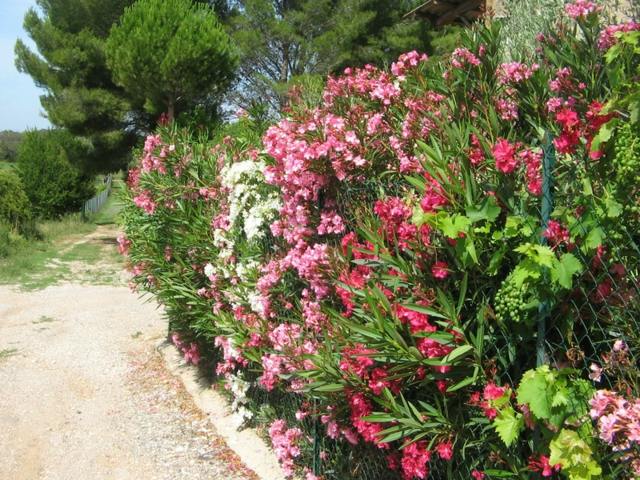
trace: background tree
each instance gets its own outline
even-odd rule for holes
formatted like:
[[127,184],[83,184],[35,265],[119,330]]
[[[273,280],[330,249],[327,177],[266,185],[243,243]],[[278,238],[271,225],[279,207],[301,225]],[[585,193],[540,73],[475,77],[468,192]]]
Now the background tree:
[[94,191],[92,176],[86,174],[84,163],[88,146],[76,138],[66,130],[36,130],[26,132],[18,150],[17,167],[26,194],[33,206],[34,213],[38,216],[46,218],[58,217],[70,211],[78,211],[86,199],[90,198]]
[[414,49],[430,53],[434,50],[434,39],[440,36],[441,31],[434,31],[426,21],[404,19],[404,15],[420,2],[416,0],[399,0],[391,2],[387,0],[238,0],[232,3],[233,9],[229,21],[231,34],[242,55],[238,83],[234,92],[234,102],[246,109],[259,102],[267,102],[273,113],[284,106],[289,82],[302,75],[315,74],[320,76],[340,71],[347,66],[360,66],[366,63],[381,65],[395,59],[400,53]]
[[220,25],[214,12],[210,7],[193,3],[189,0],[140,0],[125,11],[118,25],[113,28],[107,42],[107,60],[115,80],[135,101],[143,104],[146,112],[154,116],[166,111],[170,119],[185,111],[192,111],[198,107],[213,115],[217,110],[221,97],[231,82],[236,64],[236,57],[229,37]]
[[16,156],[18,147],[22,138],[23,134],[19,132],[10,131],[9,129],[4,131],[0,131],[0,160],[14,161]]
[[33,52],[19,39],[16,44],[16,65],[19,71],[29,74],[37,85],[47,91],[40,99],[51,123],[56,126],[66,128],[73,134],[88,139],[92,147],[88,152],[91,161],[86,164],[93,170],[105,172],[125,165],[131,147],[136,141],[138,132],[152,126],[152,119],[146,115],[140,107],[133,104],[122,89],[114,84],[106,64],[104,49],[106,39],[112,25],[133,0],[37,0],[40,12],[31,8],[25,16],[24,25],[26,31],[36,44],[37,52]]

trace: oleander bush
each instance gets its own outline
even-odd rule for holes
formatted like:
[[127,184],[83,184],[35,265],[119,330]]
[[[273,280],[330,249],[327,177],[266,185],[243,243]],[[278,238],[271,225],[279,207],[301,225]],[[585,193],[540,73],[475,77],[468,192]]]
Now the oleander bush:
[[638,125],[639,25],[600,26],[596,4],[577,0],[552,30],[538,36],[537,63],[500,63],[501,25],[471,29],[449,59],[433,63],[415,51],[403,55],[387,71],[368,66],[328,78],[320,102],[294,96],[283,120],[267,128],[244,117],[216,142],[170,126],[147,138],[138,166],[130,171],[120,250],[129,257],[134,289],[152,293],[165,306],[173,341],[189,362],[213,369],[229,391],[239,424],[264,425],[286,472],[311,479],[540,478],[632,478],[640,474],[640,407],[638,377],[638,166],[640,150]]

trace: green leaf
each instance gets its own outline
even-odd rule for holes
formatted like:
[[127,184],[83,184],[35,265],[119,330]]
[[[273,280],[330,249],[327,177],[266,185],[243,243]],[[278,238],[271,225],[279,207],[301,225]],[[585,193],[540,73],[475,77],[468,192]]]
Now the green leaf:
[[549,443],[550,451],[550,456],[549,461],[550,465],[555,465],[560,464],[564,473],[571,480],[588,480],[601,478],[602,469],[592,456],[592,450],[586,442],[578,433],[572,430],[562,429],[554,439]]
[[473,376],[464,379],[448,388],[447,387],[447,392],[454,392],[465,387],[474,383],[477,379],[477,371],[475,371]]
[[438,227],[446,237],[456,239],[458,238],[459,233],[467,233],[471,223],[470,219],[465,216],[457,214],[452,215],[447,215],[438,219]]
[[600,129],[593,139],[591,145],[591,152],[595,152],[600,150],[601,144],[609,141],[612,135],[615,130],[616,125],[619,119],[615,118],[602,125]]
[[552,280],[559,284],[564,288],[569,289],[572,287],[572,278],[574,274],[581,272],[583,268],[581,263],[572,253],[564,253],[561,257],[559,261],[555,263],[554,267],[550,271]]
[[424,179],[425,178],[420,177],[408,176],[404,176],[405,180],[413,186],[421,193],[423,193],[425,189],[425,185],[426,183]]
[[541,274],[541,267],[533,261],[528,259],[522,261],[517,265],[512,274],[512,278],[515,283],[517,287],[521,287],[524,283],[524,282],[530,278],[532,279],[536,279],[540,278]]
[[474,347],[470,345],[462,345],[457,347],[452,351],[444,357],[442,358],[442,362],[446,364],[452,363],[461,358],[465,356],[472,351],[473,351]]
[[467,207],[466,211],[466,215],[472,223],[474,223],[485,220],[492,222],[500,215],[501,209],[498,205],[494,196],[487,196],[482,203],[482,204],[471,207]]
[[605,204],[607,211],[607,216],[610,218],[614,218],[618,217],[622,214],[623,210],[623,206],[612,198],[610,197],[605,200]]
[[523,417],[520,413],[516,413],[511,406],[506,409],[500,411],[493,423],[495,429],[501,439],[507,447],[511,446],[518,437],[524,425],[524,421]]
[[552,399],[552,407],[556,407],[565,406],[569,404],[569,397],[570,393],[568,389],[563,386],[558,388],[555,393]]
[[344,389],[344,385],[336,383],[331,383],[333,384],[321,384],[317,386],[315,386],[312,384],[309,386],[310,390],[318,392],[336,392],[341,391]]
[[528,405],[531,412],[539,419],[548,419],[552,416],[551,407],[551,398],[549,398],[549,384],[548,379],[553,380],[553,375],[550,371],[548,366],[545,365],[535,370],[529,370],[523,376],[517,391],[517,399],[518,403]]
[[604,232],[601,227],[597,227],[590,231],[585,240],[585,247],[590,250],[596,249],[598,246],[602,245],[603,240],[604,236]]

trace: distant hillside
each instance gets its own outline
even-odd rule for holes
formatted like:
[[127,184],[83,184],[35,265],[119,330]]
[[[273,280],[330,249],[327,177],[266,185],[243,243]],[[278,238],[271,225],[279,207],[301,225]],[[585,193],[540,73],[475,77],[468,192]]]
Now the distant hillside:
[[0,131],[0,161],[5,160],[11,161],[15,160],[17,152],[18,145],[20,144],[23,134],[24,133],[6,130],[4,131]]

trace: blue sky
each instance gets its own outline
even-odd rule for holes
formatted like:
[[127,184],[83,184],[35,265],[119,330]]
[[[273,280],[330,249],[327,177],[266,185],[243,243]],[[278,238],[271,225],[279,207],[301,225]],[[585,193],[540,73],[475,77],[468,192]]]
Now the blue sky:
[[16,39],[20,36],[33,49],[33,44],[22,29],[24,15],[29,8],[35,5],[35,0],[0,0],[0,130],[10,130],[21,131],[31,128],[44,128],[50,126],[49,121],[42,117],[43,110],[40,105],[39,97],[44,91],[36,88],[30,76],[17,72],[14,63],[14,47]]

